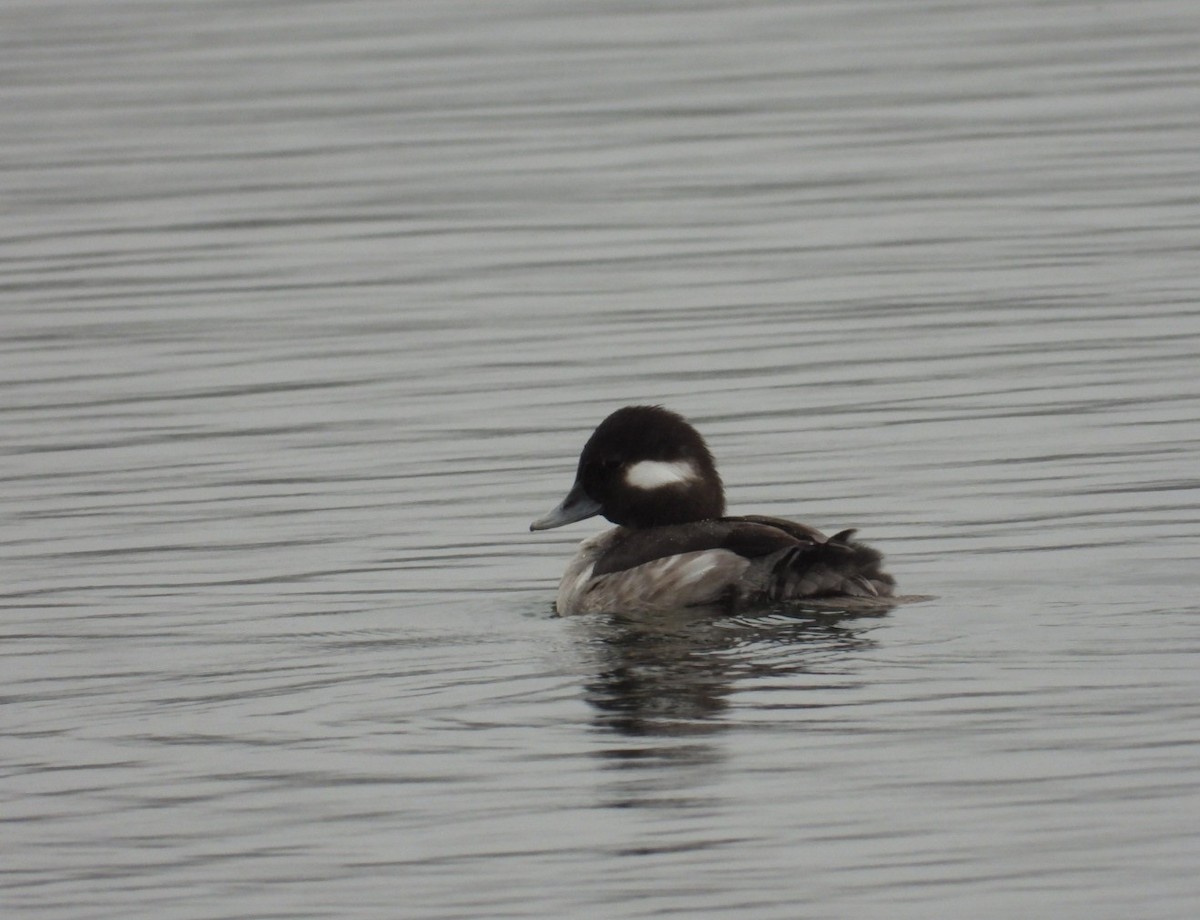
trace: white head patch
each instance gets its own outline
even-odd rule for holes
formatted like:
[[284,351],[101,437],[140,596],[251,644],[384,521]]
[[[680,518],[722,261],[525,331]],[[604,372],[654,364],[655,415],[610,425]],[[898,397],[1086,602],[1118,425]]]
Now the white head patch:
[[685,484],[697,480],[697,471],[689,460],[667,461],[643,460],[630,466],[625,474],[625,482],[632,487],[644,490],[651,490],[666,486]]

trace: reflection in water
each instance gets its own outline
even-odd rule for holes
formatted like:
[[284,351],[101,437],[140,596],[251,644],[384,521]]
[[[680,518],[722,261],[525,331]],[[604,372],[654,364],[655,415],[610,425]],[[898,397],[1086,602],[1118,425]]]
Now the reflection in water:
[[853,626],[854,618],[842,611],[803,616],[715,617],[706,612],[684,611],[665,616],[608,615],[578,619],[595,659],[596,677],[587,684],[587,699],[596,710],[596,725],[629,737],[710,735],[724,727],[719,717],[726,709],[733,687],[738,680],[812,672],[840,654],[869,647],[872,641]]
[[[625,739],[626,743],[603,748],[599,755],[613,771],[605,797],[609,807],[667,809],[711,808],[718,771],[729,751],[714,738],[735,721],[722,719],[737,684],[751,679],[782,678],[792,687],[798,675],[832,671],[847,653],[869,647],[874,642],[853,626],[850,613],[832,611],[806,615],[764,615],[752,617],[722,617],[710,611],[681,611],[667,615],[602,615],[573,618],[593,662],[596,676],[585,684],[586,698],[595,710],[594,726]],[[827,681],[817,681],[813,686],[827,689]]]

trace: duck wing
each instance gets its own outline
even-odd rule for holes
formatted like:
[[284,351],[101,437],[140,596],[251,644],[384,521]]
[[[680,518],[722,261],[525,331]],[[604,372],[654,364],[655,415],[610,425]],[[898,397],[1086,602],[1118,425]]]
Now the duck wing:
[[724,550],[748,560],[758,559],[783,550],[811,544],[811,539],[798,537],[771,523],[769,518],[752,519],[728,518],[677,525],[628,530],[596,559],[593,575],[598,576],[627,570],[662,558],[713,550]]
[[806,524],[758,515],[642,529],[627,529],[596,557],[590,575],[596,609],[652,608],[728,602],[730,609],[757,604],[832,597],[892,597],[895,580],[882,569],[883,557],[877,550],[853,540],[853,528],[828,537]]
[[[725,518],[724,520],[732,522],[743,522],[761,525],[774,528],[780,530],[799,541],[803,542],[824,543],[829,539],[820,531],[808,525],[787,519],[761,515],[747,515],[743,516]],[[846,531],[842,533],[851,534],[855,531]]]

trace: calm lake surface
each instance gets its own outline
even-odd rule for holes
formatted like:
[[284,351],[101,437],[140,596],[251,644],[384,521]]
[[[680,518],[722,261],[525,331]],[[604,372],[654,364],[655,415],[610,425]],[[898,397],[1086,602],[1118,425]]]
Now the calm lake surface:
[[[1200,895],[1200,12],[1195,2],[587,2],[4,0],[0,4],[0,542],[0,910],[6,918],[753,918],[1193,918]],[[874,616],[554,617],[556,578],[595,520],[541,535],[526,526],[563,496],[584,438],[607,412],[629,402],[661,402],[691,417],[711,441],[735,511],[793,516],[829,530],[852,526],[886,554],[903,591],[937,598]]]

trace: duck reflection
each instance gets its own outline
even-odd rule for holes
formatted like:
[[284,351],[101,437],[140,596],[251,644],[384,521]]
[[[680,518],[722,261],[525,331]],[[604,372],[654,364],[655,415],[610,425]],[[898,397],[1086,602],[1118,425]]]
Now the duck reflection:
[[847,654],[874,646],[862,614],[839,611],[734,617],[703,611],[686,611],[665,615],[600,615],[571,618],[594,674],[585,685],[586,698],[594,710],[594,727],[615,739],[595,752],[611,773],[601,798],[611,807],[695,812],[711,809],[728,750],[718,735],[736,722],[726,715],[739,685],[768,678],[789,689],[808,687],[826,689],[838,679],[812,678],[842,670]]
[[[728,723],[722,718],[738,681],[818,672],[848,653],[872,646],[862,612],[828,610],[749,617],[720,617],[709,611],[682,611],[670,614],[585,616],[574,620],[596,674],[585,686],[587,700],[594,708],[596,726],[626,737],[703,736],[722,731]],[[886,610],[873,612],[872,617],[886,616]]]

